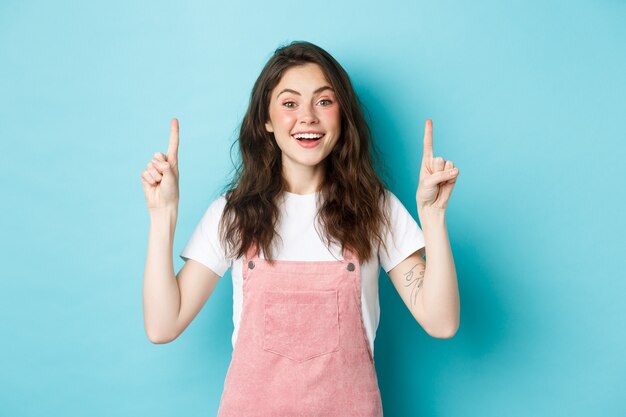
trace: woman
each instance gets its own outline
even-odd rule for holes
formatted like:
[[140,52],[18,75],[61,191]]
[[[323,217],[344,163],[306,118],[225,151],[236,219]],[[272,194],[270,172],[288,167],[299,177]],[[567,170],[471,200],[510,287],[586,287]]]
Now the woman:
[[[375,147],[348,75],[336,60],[320,47],[307,42],[296,42],[276,50],[256,81],[239,134],[241,165],[226,192],[211,204],[180,255],[186,262],[176,277],[173,270],[172,248],[178,205],[178,120],[172,120],[168,154],[157,153],[141,176],[151,220],[150,236],[144,282],[144,312],[146,332],[153,343],[165,343],[175,339],[198,313],[227,269],[232,268],[234,307],[233,353],[217,416],[382,416],[382,406],[373,357],[373,342],[378,321],[378,277],[380,266],[385,269],[412,315],[432,337],[451,338],[458,328],[460,307],[455,270],[445,224],[445,209],[458,174],[452,162],[432,157],[432,122],[426,122],[422,163],[416,201],[423,232],[397,198],[387,190],[374,169]],[[425,242],[429,251],[428,267],[423,259]]]

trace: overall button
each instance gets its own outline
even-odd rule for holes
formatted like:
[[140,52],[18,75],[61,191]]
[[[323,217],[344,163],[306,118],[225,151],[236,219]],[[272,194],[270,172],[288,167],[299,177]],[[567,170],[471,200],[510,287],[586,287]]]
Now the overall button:
[[353,271],[355,270],[355,266],[351,261],[347,266],[348,271]]
[[253,269],[255,266],[254,262],[253,261],[249,261],[248,263],[248,267],[249,269]]

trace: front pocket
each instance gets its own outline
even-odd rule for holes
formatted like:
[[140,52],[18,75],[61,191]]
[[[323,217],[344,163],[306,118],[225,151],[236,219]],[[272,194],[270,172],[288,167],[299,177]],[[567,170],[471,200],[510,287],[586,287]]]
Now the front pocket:
[[324,290],[322,291],[265,291],[265,297],[264,312],[265,316],[263,349],[288,358],[297,362],[300,362],[339,350],[339,330],[338,295],[336,290]]

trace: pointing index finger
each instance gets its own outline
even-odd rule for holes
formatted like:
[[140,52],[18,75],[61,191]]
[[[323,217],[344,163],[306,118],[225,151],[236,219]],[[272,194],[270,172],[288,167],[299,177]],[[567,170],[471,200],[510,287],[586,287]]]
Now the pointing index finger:
[[179,124],[177,118],[172,118],[170,126],[170,133],[169,144],[168,148],[167,155],[168,162],[176,163],[178,155],[179,135]]
[[433,157],[433,133],[432,120],[428,118],[425,125],[424,138],[423,155],[423,159],[429,159]]

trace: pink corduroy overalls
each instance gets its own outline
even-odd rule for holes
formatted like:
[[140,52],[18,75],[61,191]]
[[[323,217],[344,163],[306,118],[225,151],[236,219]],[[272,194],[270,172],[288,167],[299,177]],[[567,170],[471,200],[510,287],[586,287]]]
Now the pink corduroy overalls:
[[298,261],[276,260],[273,266],[266,260],[256,256],[256,245],[249,249],[243,264],[243,307],[238,335],[226,377],[217,417],[382,417],[382,404],[374,362],[363,324],[361,310],[360,269],[359,261],[349,249],[343,249],[343,260],[331,261]]

